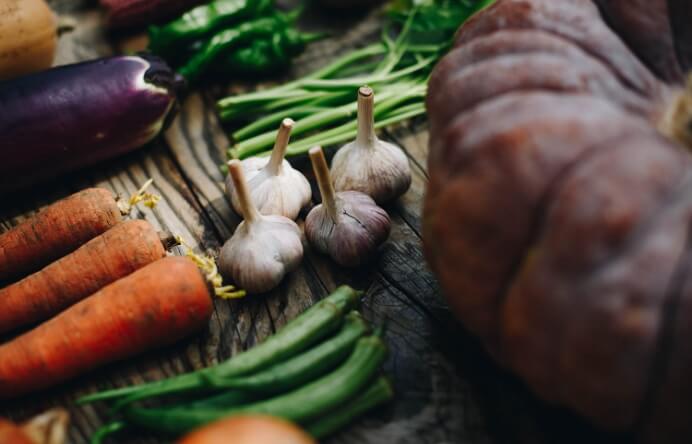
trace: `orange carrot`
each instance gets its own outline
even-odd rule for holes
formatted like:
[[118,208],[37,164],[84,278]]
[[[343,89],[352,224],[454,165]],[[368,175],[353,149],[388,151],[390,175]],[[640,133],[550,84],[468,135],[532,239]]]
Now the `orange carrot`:
[[73,252],[61,258],[39,271],[19,281],[0,290],[0,334],[30,324],[47,319],[109,284],[127,275],[148,264],[164,257],[167,246],[150,223],[142,220],[131,220],[119,224],[110,230],[94,238]]
[[32,439],[28,437],[21,427],[9,421],[0,418],[0,444],[36,444]]
[[212,311],[212,299],[205,279],[197,267],[191,260],[181,257],[168,257],[159,260],[107,286],[36,328],[0,346],[0,399],[10,398],[48,387],[76,376],[104,364],[132,356],[157,346],[168,345],[207,325]]
[[86,242],[104,232],[121,221],[121,213],[113,196],[107,189],[91,188],[72,195],[51,205],[12,229],[0,235],[0,282],[22,277],[73,251]]

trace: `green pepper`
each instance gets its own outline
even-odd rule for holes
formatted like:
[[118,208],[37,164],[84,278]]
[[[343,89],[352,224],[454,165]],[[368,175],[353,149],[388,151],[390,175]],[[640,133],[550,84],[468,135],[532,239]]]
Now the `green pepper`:
[[162,26],[150,26],[149,31],[149,49],[156,54],[166,57],[173,55],[182,47],[191,44],[196,41],[212,35],[227,26],[239,23],[244,20],[258,18],[270,13],[274,9],[273,0],[218,0],[205,5],[199,6],[189,11],[176,20]]
[[248,47],[239,48],[230,53],[219,66],[218,73],[229,75],[258,75],[271,74],[278,70],[286,69],[290,64],[293,57],[301,53],[309,43],[323,38],[324,34],[316,34],[302,33],[292,28],[287,28],[282,32],[274,35],[269,39],[254,40]]
[[243,45],[249,45],[253,41],[257,39],[267,38],[283,30],[286,26],[286,22],[277,15],[276,17],[261,18],[256,20],[243,23],[233,28],[227,29],[217,34],[210,40],[203,45],[204,46],[177,71],[186,78],[189,82],[193,82],[199,78],[203,74],[225,53]]

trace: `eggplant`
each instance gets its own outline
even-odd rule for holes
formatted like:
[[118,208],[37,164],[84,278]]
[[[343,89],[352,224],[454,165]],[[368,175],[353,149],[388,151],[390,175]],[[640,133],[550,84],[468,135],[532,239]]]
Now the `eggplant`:
[[148,55],[111,57],[59,67],[0,83],[0,193],[18,189],[128,152],[149,142],[173,119],[178,106],[178,95],[184,86],[185,80],[178,75],[160,58]]

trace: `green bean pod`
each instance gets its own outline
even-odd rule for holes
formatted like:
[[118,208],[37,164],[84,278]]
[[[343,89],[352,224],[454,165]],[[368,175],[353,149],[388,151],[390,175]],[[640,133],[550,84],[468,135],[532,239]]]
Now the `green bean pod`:
[[190,82],[194,82],[207,72],[210,68],[223,54],[241,46],[249,44],[254,40],[260,38],[268,38],[283,29],[287,25],[284,21],[277,17],[266,17],[243,23],[215,34],[209,41],[202,46],[200,50],[191,57],[178,71],[178,72]]
[[305,384],[324,374],[342,362],[350,355],[357,340],[369,330],[366,323],[358,312],[351,312],[345,318],[344,324],[339,332],[334,336],[311,349],[288,360],[275,365],[259,373],[244,377],[232,378],[217,378],[209,375],[208,383],[215,388],[235,389],[265,394],[278,394]]
[[323,34],[302,33],[294,28],[287,28],[267,39],[258,39],[251,42],[248,46],[236,49],[223,58],[218,70],[220,74],[231,75],[264,75],[273,74],[289,67],[293,58],[302,52],[309,43],[324,38]]
[[141,427],[170,434],[181,434],[221,418],[244,414],[259,414],[279,417],[298,423],[304,424],[356,397],[360,390],[370,382],[377,373],[386,356],[386,347],[381,338],[376,335],[360,339],[350,357],[338,368],[324,377],[291,392],[266,400],[238,408],[224,409],[176,409],[172,410],[151,408],[129,408],[124,412],[127,420]]
[[337,408],[312,422],[308,423],[305,428],[313,437],[320,440],[329,436],[347,425],[368,411],[392,399],[394,394],[391,384],[386,377],[379,377],[365,392],[350,401],[345,405]]
[[346,359],[352,351],[358,339],[366,333],[369,328],[358,312],[354,311],[346,315],[344,323],[341,329],[336,335],[313,348],[284,362],[275,365],[250,376],[227,379],[205,376],[208,382],[215,390],[222,389],[235,389],[225,390],[220,394],[175,407],[177,409],[188,409],[229,408],[251,403],[264,399],[269,395],[279,394],[295,388],[309,382],[331,370]]

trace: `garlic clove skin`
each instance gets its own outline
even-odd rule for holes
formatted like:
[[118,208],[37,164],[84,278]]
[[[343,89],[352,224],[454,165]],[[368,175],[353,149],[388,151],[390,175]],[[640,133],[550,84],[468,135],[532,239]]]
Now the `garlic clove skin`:
[[[312,191],[309,183],[303,174],[293,168],[288,161],[283,160],[281,164],[281,174],[275,175],[268,172],[266,167],[271,159],[267,158],[252,157],[242,161],[242,166],[247,179],[251,197],[261,215],[281,215],[293,220],[297,219],[300,212],[312,199]],[[229,177],[225,180],[227,192],[231,199],[232,206],[237,213],[241,213],[239,200],[233,185],[233,180]]]
[[402,149],[393,144],[376,139],[371,146],[363,146],[357,141],[351,142],[340,149],[333,158],[331,172],[334,179],[334,186],[337,191],[355,190],[369,195],[380,205],[394,200],[401,196],[411,187],[411,172],[408,159]]
[[354,190],[362,192],[370,196],[379,204],[387,203],[403,195],[409,188],[411,184],[411,172],[408,158],[402,149],[396,145],[379,140],[374,129],[374,91],[368,87],[361,87],[358,92],[358,132],[356,140],[344,146],[337,152],[332,161],[331,173],[336,191]]
[[286,274],[297,268],[301,262],[303,255],[303,245],[301,239],[301,232],[295,222],[283,216],[272,215],[263,216],[252,222],[244,221],[239,225],[231,238],[224,244],[219,257],[219,270],[224,277],[232,279],[237,285],[250,293],[263,293],[271,290],[278,286]]
[[391,227],[391,221],[385,210],[378,206],[372,198],[363,193],[355,191],[346,191],[337,194],[336,203],[338,213],[335,222],[330,216],[325,207],[321,204],[313,208],[306,218],[305,225],[306,236],[311,244],[319,251],[330,256],[334,261],[343,266],[350,267],[356,267],[367,262],[380,245],[388,238]]
[[309,155],[321,194],[322,203],[311,210],[305,221],[305,231],[307,239],[314,245],[317,250],[328,255],[338,264],[349,267],[354,267],[367,262],[378,246],[386,240],[389,235],[391,224],[390,218],[384,210],[376,204],[374,200],[366,194],[356,191],[335,192],[325,157],[321,147],[315,147],[309,150]]
[[[312,191],[309,183],[303,174],[293,168],[288,161],[284,159],[294,121],[290,119],[284,119],[279,128],[274,148],[270,157],[266,158],[255,157],[243,160],[241,164],[251,199],[261,215],[281,215],[293,220],[297,218],[301,210],[311,201]],[[242,215],[242,210],[237,190],[232,177],[229,175],[226,181],[227,193],[236,212]]]
[[229,175],[238,194],[240,211],[245,220],[239,224],[233,235],[222,247],[218,263],[222,277],[231,279],[249,293],[263,293],[276,287],[286,275],[300,264],[303,256],[303,245],[301,237],[301,231],[293,220],[279,215],[271,215],[267,216],[260,214],[252,201],[241,162],[233,159],[229,164]]

